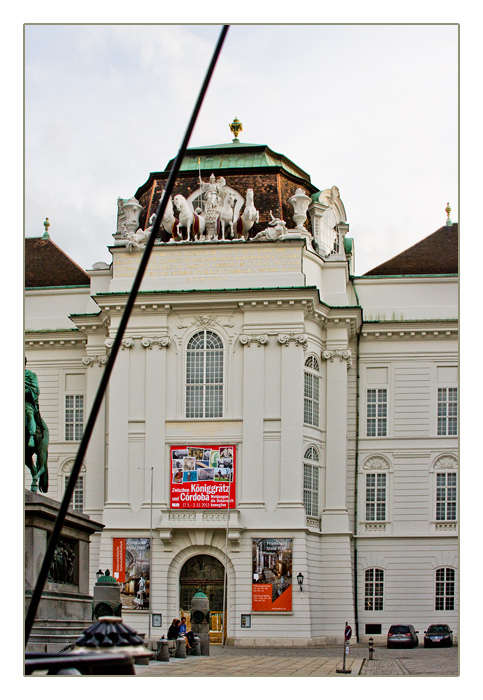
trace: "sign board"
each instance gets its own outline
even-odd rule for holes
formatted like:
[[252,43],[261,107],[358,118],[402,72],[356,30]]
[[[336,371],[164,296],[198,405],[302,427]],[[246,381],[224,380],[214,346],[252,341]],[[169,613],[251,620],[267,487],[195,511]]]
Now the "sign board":
[[252,540],[252,611],[273,611],[284,612],[292,610],[292,539],[266,538]]
[[149,605],[150,561],[150,538],[113,538],[113,576],[120,585],[122,607],[133,609],[148,609]]
[[222,509],[235,508],[236,503],[235,492],[236,447],[218,444],[205,446],[178,446],[170,448],[170,507],[174,509]]

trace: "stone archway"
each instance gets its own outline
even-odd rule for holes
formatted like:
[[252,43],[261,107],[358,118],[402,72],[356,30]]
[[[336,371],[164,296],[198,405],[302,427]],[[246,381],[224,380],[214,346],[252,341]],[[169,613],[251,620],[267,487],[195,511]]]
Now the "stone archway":
[[[180,617],[186,617],[189,625],[191,601],[195,593],[201,589],[209,599],[210,603],[210,643],[221,643],[223,628],[222,620],[223,614],[223,596],[225,567],[219,560],[210,555],[201,554],[192,557],[185,562],[180,573],[179,583]],[[225,601],[225,621],[226,617],[227,601]]]

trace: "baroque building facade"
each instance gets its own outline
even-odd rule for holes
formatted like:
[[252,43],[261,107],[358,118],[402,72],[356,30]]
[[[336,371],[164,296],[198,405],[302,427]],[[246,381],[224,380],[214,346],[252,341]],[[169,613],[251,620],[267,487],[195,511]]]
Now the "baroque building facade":
[[[386,263],[360,277],[354,274],[354,244],[338,187],[319,190],[299,166],[264,145],[241,144],[236,137],[231,144],[188,149],[117,358],[76,489],[73,506],[106,525],[91,541],[91,587],[98,569],[109,569],[121,583],[124,620],[143,633],[160,623],[164,634],[172,618],[188,613],[192,595],[201,587],[210,596],[212,639],[239,645],[304,645],[341,643],[347,621],[360,641],[383,641],[391,623],[412,623],[421,634],[431,622],[446,622],[458,635],[458,325],[457,226],[448,220],[445,226]],[[25,345],[29,368],[39,376],[41,414],[50,430],[48,495],[60,500],[170,169],[171,161],[164,171],[152,173],[131,199],[119,199],[110,263],[97,263],[86,272],[69,260],[48,236],[26,239]]]

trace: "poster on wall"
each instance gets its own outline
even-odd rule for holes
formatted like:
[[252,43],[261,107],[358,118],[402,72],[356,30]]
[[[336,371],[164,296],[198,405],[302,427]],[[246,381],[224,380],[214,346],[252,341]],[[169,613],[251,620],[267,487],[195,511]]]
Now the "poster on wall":
[[170,454],[170,508],[187,509],[199,508],[208,509],[226,509],[235,507],[235,476],[236,450],[235,446],[217,445],[208,446],[183,446],[171,447]]
[[275,611],[284,612],[292,610],[292,539],[264,538],[252,540],[252,610],[257,611]]
[[149,609],[150,559],[150,538],[113,538],[113,577],[120,583],[121,595],[121,604],[124,609]]

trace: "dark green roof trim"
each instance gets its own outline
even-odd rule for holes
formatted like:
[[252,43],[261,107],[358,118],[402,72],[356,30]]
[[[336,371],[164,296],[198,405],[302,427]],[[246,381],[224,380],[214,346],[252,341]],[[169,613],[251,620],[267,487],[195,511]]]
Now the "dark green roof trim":
[[396,275],[374,275],[352,276],[351,277],[352,280],[366,279],[388,279],[393,278],[397,279],[416,278],[441,278],[454,277],[456,278],[460,275],[457,273],[435,273],[433,274],[418,274]]
[[[251,287],[245,288],[199,289],[177,290],[140,290],[137,294],[174,294],[203,293],[226,292],[238,292],[261,291],[289,291],[296,290],[300,291],[313,290],[318,291],[318,288],[314,285],[310,286],[296,287]],[[130,290],[126,291],[106,292],[100,292],[92,296],[92,298],[97,297],[110,296],[129,295]]]
[[364,325],[373,323],[374,324],[401,324],[408,323],[406,324],[423,323],[455,323],[459,324],[459,318],[453,319],[443,319],[435,318],[437,319],[428,318],[430,319],[424,318],[426,319],[397,319],[379,320],[364,320],[363,323]]
[[47,329],[25,329],[25,333],[46,333],[73,332],[80,333],[81,331],[77,328],[67,327],[69,328]]
[[25,290],[33,291],[40,290],[54,289],[58,290],[63,289],[90,289],[90,285],[60,285],[58,286],[33,287],[25,287]]
[[77,313],[69,314],[69,318],[78,317],[97,317],[102,313],[102,309],[97,312],[85,313]]

